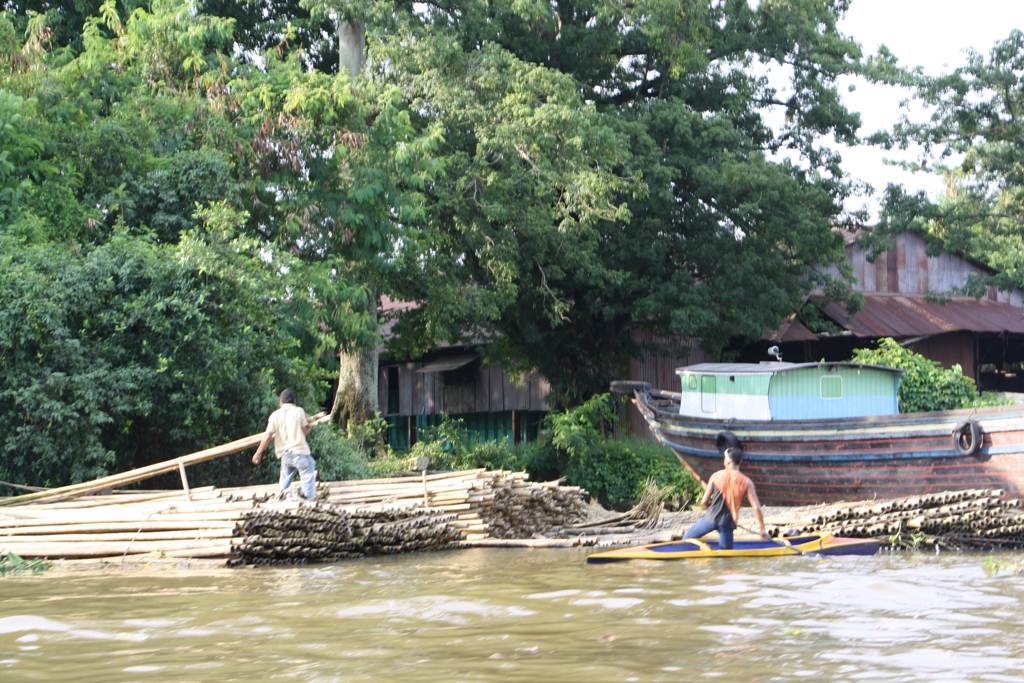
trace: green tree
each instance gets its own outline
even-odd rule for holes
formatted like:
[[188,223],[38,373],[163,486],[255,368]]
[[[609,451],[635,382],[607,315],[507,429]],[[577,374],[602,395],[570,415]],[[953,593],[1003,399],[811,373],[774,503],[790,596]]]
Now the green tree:
[[[814,286],[843,298],[843,287],[818,276],[815,265],[843,260],[842,242],[834,226],[850,223],[841,206],[850,189],[827,139],[854,141],[859,119],[841,106],[835,78],[858,68],[859,48],[835,29],[846,2],[711,2],[581,2],[466,2],[458,7],[401,3],[368,28],[372,78],[399,83],[421,125],[441,123],[446,137],[438,153],[445,174],[426,186],[427,221],[409,248],[395,292],[420,304],[397,327],[400,353],[424,349],[436,340],[479,339],[489,330],[495,353],[518,369],[536,367],[551,380],[557,401],[573,404],[600,390],[639,349],[629,338],[630,329],[699,337],[716,353],[734,336],[758,337],[794,310]],[[772,64],[792,72],[788,88],[779,92],[761,72],[760,64]],[[783,110],[786,123],[774,130],[765,117],[770,110]]]
[[[81,206],[99,208],[91,222],[101,242],[117,222],[168,243],[195,226],[194,208],[224,197],[249,217],[243,231],[265,242],[266,250],[299,256],[308,266],[287,276],[295,286],[316,292],[314,304],[292,306],[291,315],[304,318],[301,332],[311,355],[321,353],[338,373],[338,348],[376,349],[376,297],[402,224],[413,219],[418,206],[413,191],[430,171],[420,161],[436,132],[415,133],[393,87],[366,88],[357,96],[350,78],[310,68],[308,53],[299,48],[269,50],[255,59],[249,50],[260,42],[240,43],[235,19],[197,12],[197,6],[159,0],[122,18],[111,1],[83,23],[82,48],[69,57],[39,57],[53,68],[42,82],[29,83],[48,108],[52,154],[65,160]],[[365,418],[376,407],[374,403],[348,413]],[[269,17],[264,37],[274,34],[270,25],[284,17]]]
[[[276,307],[286,294],[271,267],[254,254],[257,245],[242,239],[214,245],[187,234],[177,245],[160,245],[119,232],[103,245],[81,253],[49,243],[34,244],[0,233],[0,432],[0,478],[43,486],[65,484],[155,462],[259,431],[279,386],[291,385],[315,402],[314,372],[309,362],[294,358],[295,339],[277,327]],[[221,473],[239,475],[228,463]]]
[[966,291],[980,296],[990,284],[1003,288],[1024,287],[1024,138],[1024,124],[1018,115],[1024,105],[1024,33],[1014,29],[1007,39],[997,42],[987,56],[973,50],[967,54],[967,65],[937,77],[899,67],[895,57],[885,51],[872,64],[869,73],[878,81],[911,88],[915,98],[932,112],[927,121],[915,121],[906,116],[891,131],[878,133],[871,140],[888,149],[921,145],[923,152],[920,161],[902,164],[913,171],[939,174],[945,181],[945,194],[934,202],[922,192],[910,194],[901,186],[889,186],[885,192],[879,228],[875,235],[881,248],[885,248],[887,235],[911,229],[930,240],[937,250],[958,253],[993,268],[994,276],[974,279]]

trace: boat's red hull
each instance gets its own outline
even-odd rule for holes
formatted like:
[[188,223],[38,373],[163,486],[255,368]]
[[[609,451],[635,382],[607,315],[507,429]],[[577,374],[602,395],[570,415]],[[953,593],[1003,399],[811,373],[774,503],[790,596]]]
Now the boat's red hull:
[[[939,491],[984,488],[1002,488],[1011,496],[1024,497],[1024,407],[1020,406],[821,421],[759,422],[734,420],[727,423],[678,415],[670,392],[637,392],[635,401],[658,439],[673,449],[680,461],[704,482],[723,465],[716,438],[727,431],[739,441],[744,451],[743,471],[754,480],[761,503],[769,505],[796,505],[925,494]],[[960,455],[953,446],[952,429],[967,418],[974,420],[980,431],[979,447],[972,455]]]

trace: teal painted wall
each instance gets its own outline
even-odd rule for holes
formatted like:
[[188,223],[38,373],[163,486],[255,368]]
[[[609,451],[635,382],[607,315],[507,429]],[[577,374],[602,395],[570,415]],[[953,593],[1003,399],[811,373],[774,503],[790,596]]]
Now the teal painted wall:
[[772,377],[769,392],[769,405],[773,419],[810,419],[886,415],[898,413],[896,394],[898,383],[898,375],[887,371],[868,368],[837,367],[797,369],[776,374]]
[[721,395],[735,394],[751,396],[768,396],[771,375],[767,373],[751,374],[705,373],[686,373],[680,375],[682,387],[682,393],[701,393],[701,377],[716,376],[716,394]]
[[[469,434],[470,441],[474,443],[499,440],[505,438],[513,441],[512,411],[461,414],[451,417],[462,420],[462,425]],[[443,419],[441,414],[410,416],[392,416],[387,418],[388,426],[385,437],[389,445],[396,450],[409,450],[409,419],[414,420],[417,432],[421,430],[439,425]],[[519,441],[524,442],[537,440],[541,420],[546,413],[542,411],[521,411]]]

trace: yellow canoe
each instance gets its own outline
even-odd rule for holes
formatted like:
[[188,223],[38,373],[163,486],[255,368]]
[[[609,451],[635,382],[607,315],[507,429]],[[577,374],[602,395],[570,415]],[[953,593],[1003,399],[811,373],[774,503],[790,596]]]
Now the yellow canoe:
[[761,540],[736,540],[732,549],[724,550],[719,548],[717,542],[692,539],[651,544],[600,552],[588,556],[587,563],[596,564],[637,559],[666,560],[738,557],[771,557],[807,554],[822,555],[874,555],[879,547],[879,541],[875,539],[845,538],[825,534],[797,536],[785,539]]

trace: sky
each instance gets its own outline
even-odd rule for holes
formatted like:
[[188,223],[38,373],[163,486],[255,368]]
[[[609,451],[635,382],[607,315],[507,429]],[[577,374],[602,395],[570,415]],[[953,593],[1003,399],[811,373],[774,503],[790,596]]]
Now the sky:
[[[986,56],[996,42],[1005,39],[1014,28],[1024,30],[1024,0],[852,0],[851,8],[839,25],[842,32],[860,43],[865,55],[874,54],[880,45],[885,44],[905,66],[921,66],[927,75],[940,75],[966,64],[965,49],[972,48]],[[902,183],[911,191],[922,190],[933,196],[942,192],[941,179],[925,174],[914,174],[884,164],[884,158],[897,158],[898,152],[867,148],[843,150],[844,167],[849,174],[874,186],[878,195],[888,183]],[[900,109],[900,102],[907,98],[907,91],[847,79],[843,87],[853,82],[857,89],[842,94],[849,109],[860,112],[862,120],[861,136],[890,127],[907,111]],[[866,204],[873,216],[877,218],[877,203],[860,198],[847,204],[847,208],[857,208]],[[919,108],[912,112],[914,120],[925,120],[928,113]]]

